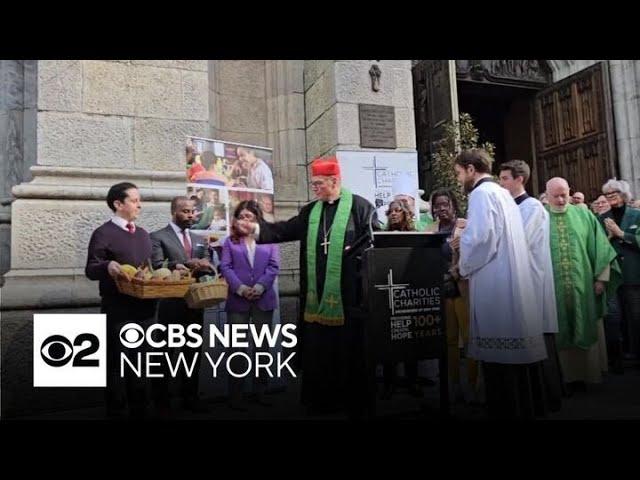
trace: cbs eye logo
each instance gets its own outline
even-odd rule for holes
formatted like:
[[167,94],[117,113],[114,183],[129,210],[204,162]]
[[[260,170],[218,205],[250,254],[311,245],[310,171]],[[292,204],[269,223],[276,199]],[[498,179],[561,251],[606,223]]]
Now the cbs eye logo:
[[[65,337],[61,335],[52,335],[44,340],[40,351],[43,361],[47,364],[53,367],[61,367],[69,363],[73,357],[72,367],[99,367],[99,359],[87,359],[86,357],[90,356],[98,351],[100,343],[97,336],[89,333],[84,333],[76,336],[73,344]],[[74,355],[74,346],[82,347],[85,342],[89,342],[89,346],[80,350]]]
[[33,378],[35,387],[106,387],[106,314],[35,314],[33,325]]
[[134,323],[128,323],[121,328],[120,335],[120,340],[123,346],[134,349],[140,347],[145,340],[145,332],[143,328],[139,325]]

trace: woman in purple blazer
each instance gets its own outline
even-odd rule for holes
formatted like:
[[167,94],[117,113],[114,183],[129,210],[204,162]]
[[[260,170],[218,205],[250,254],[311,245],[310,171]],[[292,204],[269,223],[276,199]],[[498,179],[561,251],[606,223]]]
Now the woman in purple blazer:
[[[227,320],[229,324],[245,324],[254,323],[259,331],[262,325],[271,325],[274,310],[277,305],[277,298],[273,284],[279,272],[280,257],[278,247],[274,244],[257,244],[253,236],[242,236],[232,225],[231,234],[223,244],[220,269],[229,286],[226,304]],[[256,222],[263,221],[262,213],[256,201],[249,200],[240,203],[234,213],[234,218]],[[243,379],[229,375],[230,407],[237,410],[246,410],[243,400]],[[256,402],[265,406],[270,406],[263,398],[268,379],[262,368],[257,379],[254,375],[254,390]],[[246,361],[236,356],[231,364],[231,369],[235,372],[246,371]],[[268,344],[256,349],[256,352],[268,352]]]

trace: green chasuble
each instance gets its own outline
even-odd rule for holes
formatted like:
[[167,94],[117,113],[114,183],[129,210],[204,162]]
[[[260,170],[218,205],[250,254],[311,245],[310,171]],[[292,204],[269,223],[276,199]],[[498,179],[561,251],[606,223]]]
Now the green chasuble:
[[[554,274],[559,332],[556,338],[558,349],[576,348],[587,349],[598,340],[596,321],[606,313],[606,301],[608,294],[612,294],[620,283],[621,279],[619,267],[615,259],[617,255],[596,217],[587,209],[568,205],[566,211],[562,213],[554,212],[547,206],[550,216],[550,245]],[[607,291],[599,296],[595,296],[594,283],[609,264],[611,268]]]

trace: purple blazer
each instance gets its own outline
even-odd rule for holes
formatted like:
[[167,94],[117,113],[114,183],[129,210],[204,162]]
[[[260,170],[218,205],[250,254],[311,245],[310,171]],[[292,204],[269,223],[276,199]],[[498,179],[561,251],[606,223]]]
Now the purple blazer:
[[[225,311],[230,312],[246,312],[250,310],[250,306],[254,304],[262,311],[274,310],[277,305],[277,297],[272,285],[279,272],[280,255],[278,246],[274,244],[256,244],[254,263],[253,269],[249,262],[248,251],[245,242],[233,243],[228,236],[223,245],[220,269],[229,286],[228,296]],[[263,295],[258,300],[250,301],[236,294],[237,290],[242,284],[252,287],[257,283],[262,284],[265,288]]]

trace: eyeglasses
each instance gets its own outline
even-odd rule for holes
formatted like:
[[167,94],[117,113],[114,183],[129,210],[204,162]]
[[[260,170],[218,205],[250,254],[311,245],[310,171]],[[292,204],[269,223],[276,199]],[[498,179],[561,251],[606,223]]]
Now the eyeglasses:
[[323,180],[318,180],[320,181],[315,181],[311,182],[311,187],[314,188],[318,188],[324,185],[325,183],[325,181]]
[[621,193],[621,192],[616,190],[605,194],[604,196],[607,198],[615,198],[616,196],[617,195]]

